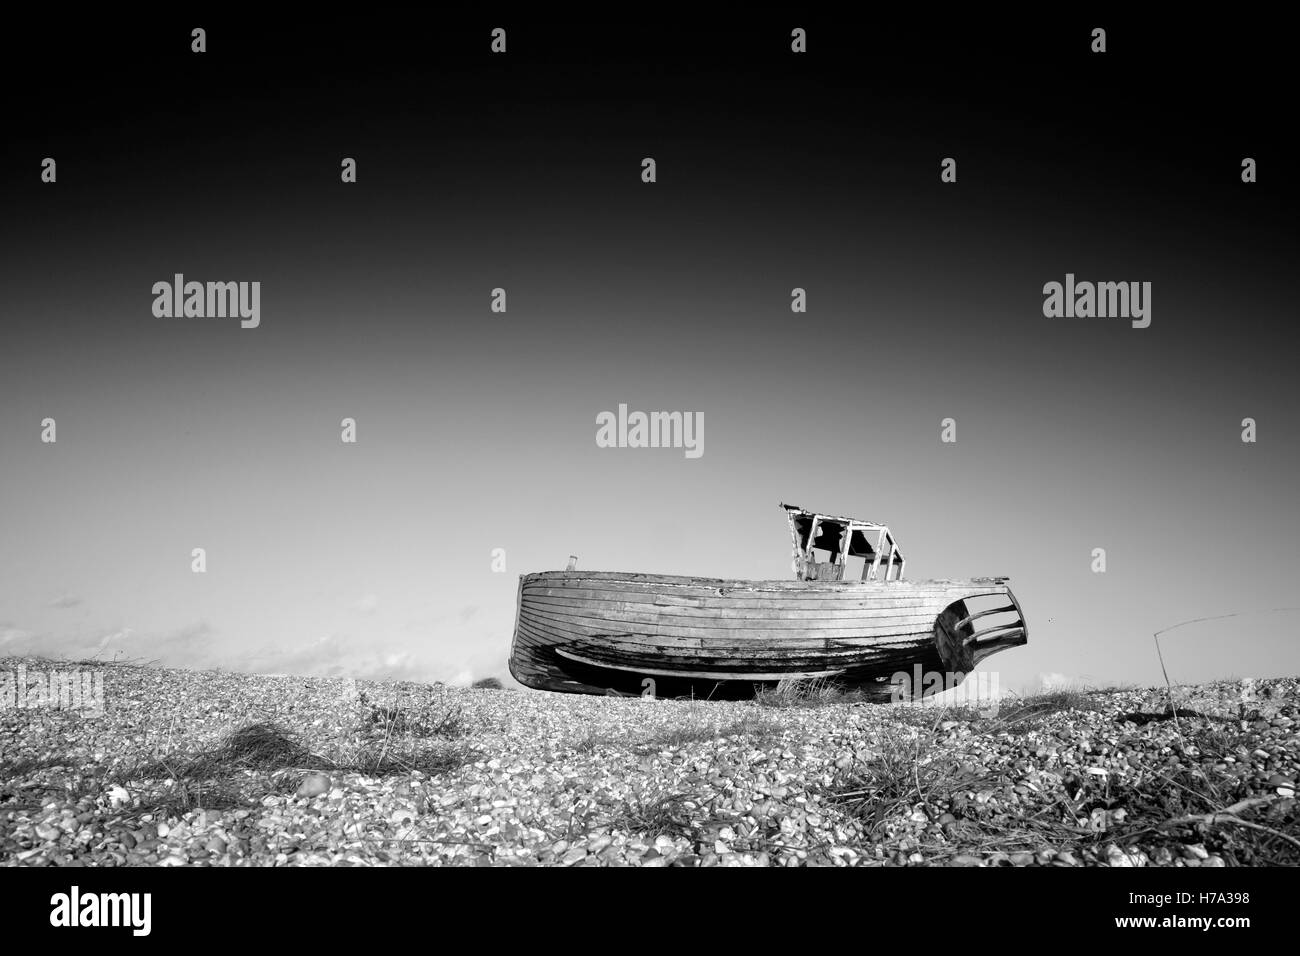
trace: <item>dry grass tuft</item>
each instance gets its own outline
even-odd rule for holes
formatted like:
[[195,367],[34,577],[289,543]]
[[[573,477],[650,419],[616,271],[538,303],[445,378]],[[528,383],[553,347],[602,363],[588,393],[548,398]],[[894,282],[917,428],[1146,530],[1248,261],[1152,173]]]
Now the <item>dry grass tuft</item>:
[[703,798],[698,794],[671,792],[661,792],[652,796],[627,802],[610,822],[617,829],[654,836],[662,835],[691,837],[696,829],[691,815],[701,806]]
[[861,691],[845,689],[829,678],[784,678],[772,686],[758,687],[753,698],[759,706],[775,708],[802,707],[812,707],[841,704],[868,702],[868,696]]
[[1021,697],[1008,698],[999,702],[998,712],[994,720],[1000,729],[1009,730],[1013,729],[1021,730],[1036,729],[1041,726],[1044,720],[1052,715],[1069,711],[1099,711],[1100,705],[1087,691],[1080,689],[1062,689]]
[[723,721],[692,708],[684,719],[660,728],[651,735],[640,742],[640,748],[645,750],[684,746],[690,743],[715,740],[732,737],[748,737],[757,746],[763,746],[778,740],[784,729],[780,723],[755,711],[750,711],[735,719]]
[[151,759],[117,767],[94,783],[92,790],[115,784],[126,787],[135,797],[135,812],[184,812],[195,809],[224,809],[253,805],[267,796],[293,793],[305,771],[383,776],[417,772],[430,776],[451,772],[476,756],[470,750],[441,741],[430,743],[428,738],[456,736],[462,732],[458,711],[449,711],[429,720],[426,714],[373,705],[361,699],[362,715],[351,743],[338,746],[329,753],[316,752],[305,745],[297,734],[275,723],[254,723],[231,731],[214,747],[196,750],[178,749]]

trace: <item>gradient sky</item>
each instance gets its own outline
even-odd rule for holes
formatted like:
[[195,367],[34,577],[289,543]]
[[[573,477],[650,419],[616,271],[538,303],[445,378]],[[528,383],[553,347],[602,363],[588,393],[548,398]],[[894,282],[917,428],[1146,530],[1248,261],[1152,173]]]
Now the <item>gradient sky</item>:
[[[866,35],[799,18],[639,25],[633,37],[600,24],[448,21],[432,34],[385,25],[208,23],[209,53],[189,54],[189,21],[105,24],[70,39],[55,22],[33,23],[23,41],[50,83],[38,96],[19,61],[4,64],[8,102],[0,179],[4,333],[0,356],[0,652],[141,657],[175,665],[451,680],[505,675],[518,573],[561,568],[573,553],[583,568],[763,579],[791,575],[782,501],[889,523],[905,550],[910,578],[1008,575],[1028,618],[1031,643],[990,659],[1004,687],[1029,687],[1052,673],[1099,684],[1160,681],[1151,632],[1198,616],[1243,615],[1180,629],[1163,642],[1175,681],[1300,673],[1292,611],[1299,567],[1294,362],[1296,206],[1279,127],[1285,125],[1283,63],[1227,31],[1208,41],[1194,28],[1112,24],[1107,55],[1088,53],[1089,22],[883,24]],[[248,331],[231,319],[154,318],[151,286],[179,271],[191,279],[261,281],[262,326]],[[1139,331],[1120,319],[1045,319],[1042,286],[1070,272],[1082,279],[1152,282],[1152,327]],[[704,453],[596,447],[596,414],[619,407],[704,413]],[[489,28],[509,29],[509,53],[487,54]],[[809,28],[809,54],[787,52],[793,25]],[[1260,182],[1240,183],[1241,157],[1258,158]],[[342,156],[358,159],[358,184],[339,183]],[[58,159],[58,183],[38,182],[42,157]],[[958,159],[958,183],[939,183],[942,157]],[[358,444],[339,442],[341,418],[358,420]],[[792,287],[808,290],[808,314],[790,313]],[[39,441],[44,416],[58,420],[58,444]],[[1239,441],[1244,416],[1258,420],[1258,444]],[[939,443],[940,421],[957,419],[957,444]],[[642,157],[658,160],[658,183],[640,182]],[[190,572],[191,548],[207,549],[208,573]],[[508,290],[508,313],[488,311],[496,286]],[[1107,549],[1108,573],[1091,573],[1094,547]],[[506,574],[490,570],[496,547],[506,549]]]

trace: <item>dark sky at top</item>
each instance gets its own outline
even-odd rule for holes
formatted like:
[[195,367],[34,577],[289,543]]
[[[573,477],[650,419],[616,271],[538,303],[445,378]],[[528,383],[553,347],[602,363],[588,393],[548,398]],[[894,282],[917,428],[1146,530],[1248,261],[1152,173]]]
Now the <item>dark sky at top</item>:
[[[1296,231],[1284,41],[1267,27],[1100,19],[850,21],[734,14],[732,22],[646,9],[623,24],[487,12],[472,20],[199,18],[36,19],[15,25],[5,63],[0,171],[0,272],[4,293],[0,388],[0,648],[70,653],[100,648],[177,663],[449,679],[503,672],[518,573],[560,567],[575,552],[582,567],[765,578],[789,576],[780,500],[889,522],[906,549],[913,578],[1009,574],[1030,620],[1030,645],[993,659],[1010,686],[1055,673],[1102,682],[1157,680],[1150,632],[1187,618],[1241,612],[1244,617],[1180,632],[1170,666],[1175,679],[1299,671],[1300,651],[1271,609],[1293,603],[1297,548],[1294,352]],[[263,323],[153,317],[151,286],[180,272],[193,279],[261,281]],[[595,447],[595,416],[619,406],[704,413],[705,454]],[[1153,283],[1152,323],[1043,317],[1042,285],[1065,277]],[[508,29],[508,54],[488,53],[491,27]],[[791,27],[809,30],[809,53],[789,53]],[[1091,27],[1108,28],[1108,53],[1089,53]],[[358,444],[339,442],[340,419],[358,419]],[[358,159],[358,183],[339,183],[342,157]],[[190,573],[191,548],[207,548],[209,573]],[[194,25],[208,29],[208,53],[188,51]],[[59,421],[56,446],[38,440],[43,417]],[[958,160],[958,183],[939,183],[939,161]],[[957,444],[938,442],[942,418],[958,420]],[[1259,160],[1259,183],[1240,182],[1244,156]],[[43,157],[57,158],[58,183],[39,182]],[[1239,441],[1245,416],[1259,421],[1258,444]],[[809,312],[790,313],[793,287],[807,289]],[[508,313],[488,311],[494,287],[507,289]],[[1107,574],[1089,570],[1094,547],[1107,548]],[[657,159],[658,182],[640,182],[645,156]],[[507,574],[489,567],[496,547],[506,549]]]

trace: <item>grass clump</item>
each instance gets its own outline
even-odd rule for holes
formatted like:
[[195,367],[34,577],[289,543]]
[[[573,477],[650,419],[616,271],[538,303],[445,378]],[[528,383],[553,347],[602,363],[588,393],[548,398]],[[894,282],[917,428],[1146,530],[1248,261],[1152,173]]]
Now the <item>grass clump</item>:
[[324,752],[310,748],[299,734],[277,723],[257,722],[237,728],[210,747],[199,749],[179,748],[163,755],[117,767],[98,782],[100,788],[121,784],[135,797],[133,813],[158,812],[181,813],[196,809],[227,809],[253,805],[268,796],[293,794],[305,772],[378,776],[418,773],[433,776],[452,771],[474,758],[471,751],[436,738],[456,737],[463,732],[459,710],[444,711],[430,706],[414,710],[375,705],[360,697],[361,715],[352,736]]
[[1300,801],[1269,795],[1250,796],[1245,782],[1239,778],[1207,772],[1203,769],[1179,766],[1140,782],[1120,788],[1109,802],[1124,808],[1131,823],[1126,836],[1166,838],[1175,848],[1188,843],[1202,843],[1209,852],[1217,853],[1229,866],[1298,866],[1300,858]]
[[812,678],[783,678],[770,686],[760,686],[755,689],[754,700],[759,706],[773,708],[814,707],[838,704],[865,702],[870,698],[860,690],[847,690],[835,681],[824,677]]
[[1094,712],[1103,709],[1098,701],[1086,691],[1081,689],[1059,689],[1026,696],[1009,698],[999,701],[996,717],[992,719],[999,729],[1012,730],[1038,729],[1051,716],[1069,711]]
[[731,720],[723,721],[702,713],[693,706],[684,719],[660,728],[641,742],[642,749],[660,749],[684,746],[691,743],[711,741],[729,737],[748,737],[757,746],[767,745],[777,740],[784,729],[781,724],[764,715],[751,711]]
[[925,735],[918,735],[911,741],[891,740],[870,760],[839,777],[830,789],[830,799],[862,822],[865,830],[872,837],[879,837],[889,820],[919,808],[935,819],[950,807],[960,793],[979,790],[993,781],[993,775],[980,764],[964,764],[949,756],[929,760],[925,754],[930,748]]
[[465,730],[461,708],[456,706],[444,710],[430,702],[418,707],[403,708],[375,703],[363,692],[358,695],[358,704],[362,711],[361,726],[363,733],[379,732],[386,736],[397,735],[408,735],[421,738],[434,737],[454,738],[463,735]]

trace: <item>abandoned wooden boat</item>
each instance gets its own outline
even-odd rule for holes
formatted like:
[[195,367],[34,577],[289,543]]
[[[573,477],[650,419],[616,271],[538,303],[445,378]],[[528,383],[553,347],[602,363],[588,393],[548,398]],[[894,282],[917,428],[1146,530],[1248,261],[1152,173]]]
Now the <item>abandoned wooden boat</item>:
[[[1004,577],[904,581],[905,559],[886,525],[784,505],[793,545],[794,581],[748,581],[637,573],[579,571],[574,568],[522,575],[509,667],[515,678],[528,687],[576,693],[741,698],[783,679],[816,678],[881,699],[897,698],[902,685],[910,698],[956,685],[982,658],[1028,641],[1024,616]],[[938,673],[943,682],[912,680],[913,675]],[[860,580],[844,580],[860,564]]]

